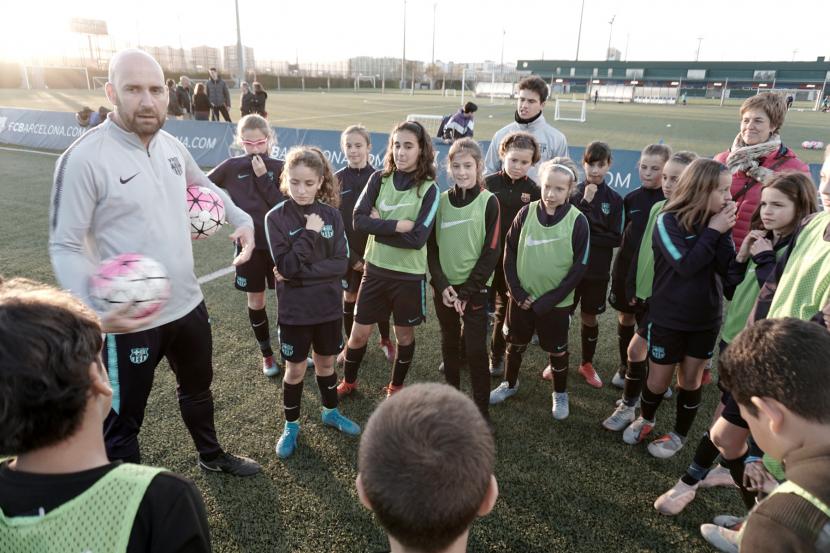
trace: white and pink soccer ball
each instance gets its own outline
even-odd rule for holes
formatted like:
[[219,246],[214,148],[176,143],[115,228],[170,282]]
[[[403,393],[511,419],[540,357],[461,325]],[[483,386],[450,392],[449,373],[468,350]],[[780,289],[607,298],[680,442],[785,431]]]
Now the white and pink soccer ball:
[[820,141],[816,141],[806,140],[801,143],[802,148],[807,149],[812,149],[819,150],[824,148],[825,146],[824,142]]
[[195,186],[188,186],[186,194],[187,204],[191,228],[191,239],[196,240],[206,238],[214,234],[224,222],[225,218],[224,204],[221,198],[211,190],[205,187]]
[[103,261],[95,274],[91,277],[90,288],[90,295],[93,302],[100,310],[107,312],[117,307],[127,304],[132,306],[125,315],[130,318],[137,319],[154,314],[162,309],[170,297],[170,282],[166,270],[159,262],[140,254],[122,254]]

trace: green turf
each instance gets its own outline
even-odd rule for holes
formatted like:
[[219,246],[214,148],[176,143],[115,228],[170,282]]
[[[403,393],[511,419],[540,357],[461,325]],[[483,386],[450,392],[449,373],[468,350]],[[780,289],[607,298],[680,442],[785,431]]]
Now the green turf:
[[[661,140],[672,145],[675,150],[690,149],[708,157],[729,147],[738,131],[738,100],[733,100],[722,108],[714,100],[700,100],[687,106],[672,105],[610,104],[588,105],[586,123],[562,121],[554,123],[552,101],[548,103],[547,119],[566,134],[569,144],[580,146],[594,140],[604,140],[617,149],[639,150],[647,144]],[[342,129],[351,124],[362,123],[372,131],[387,132],[408,114],[415,113],[440,115],[452,112],[460,104],[460,97],[444,97],[435,93],[420,92],[412,96],[396,91],[385,94],[367,93],[308,91],[269,91],[268,107],[270,120],[275,126],[321,129]],[[102,91],[56,90],[25,91],[0,89],[0,106],[53,110],[75,111],[84,105],[94,107],[108,104]],[[830,142],[827,130],[830,114],[808,111],[812,107],[803,102],[803,111],[793,110],[789,113],[782,133],[785,144],[791,146],[806,163],[821,163],[823,152],[803,149],[799,146],[803,140],[822,140]],[[514,104],[503,99],[492,105],[489,98],[475,99],[479,106],[476,121],[476,138],[489,140],[494,132],[512,120]],[[238,94],[234,91],[232,95],[232,118],[238,119]]]
[[[631,447],[622,443],[619,435],[603,431],[599,422],[611,412],[618,392],[608,387],[598,391],[588,387],[574,371],[570,379],[571,417],[555,423],[550,414],[550,384],[538,379],[546,360],[538,348],[532,347],[522,368],[520,393],[506,404],[493,408],[498,452],[496,471],[501,494],[493,513],[475,524],[470,537],[470,551],[575,552],[620,551],[658,551],[689,552],[706,550],[697,527],[719,513],[742,513],[742,505],[733,489],[704,490],[682,516],[665,518],[652,509],[653,500],[674,483],[692,457],[694,445],[709,421],[718,393],[714,385],[706,388],[702,410],[690,434],[692,443],[673,460],[661,461],[650,457],[643,446]],[[355,488],[357,440],[321,426],[319,419],[320,402],[312,373],[306,377],[299,449],[289,461],[278,460],[273,449],[282,425],[280,379],[268,380],[260,372],[257,348],[248,325],[243,294],[232,289],[231,275],[202,286],[213,323],[216,418],[220,440],[229,451],[247,454],[263,464],[264,474],[246,480],[202,473],[195,465],[195,451],[178,414],[174,381],[165,363],[159,366],[140,439],[145,463],[168,467],[194,480],[204,496],[216,552],[264,552],[377,551],[386,547],[382,530],[357,501]],[[5,276],[25,276],[53,282],[46,245],[48,200],[55,157],[0,150],[0,165],[6,178],[0,179],[0,196],[6,209],[1,225],[0,266]],[[342,403],[343,412],[363,425],[382,397],[381,388],[388,380],[390,370],[377,347],[370,347],[361,374],[361,394]],[[433,316],[417,333],[417,349],[409,381],[441,381],[438,327]],[[224,235],[193,244],[199,276],[228,265],[231,251]],[[596,367],[606,380],[617,365],[616,324],[612,313],[602,316]],[[674,400],[660,407],[657,431],[668,431],[674,418]],[[578,323],[572,324],[572,356],[579,355]],[[269,304],[273,319],[274,299]]]

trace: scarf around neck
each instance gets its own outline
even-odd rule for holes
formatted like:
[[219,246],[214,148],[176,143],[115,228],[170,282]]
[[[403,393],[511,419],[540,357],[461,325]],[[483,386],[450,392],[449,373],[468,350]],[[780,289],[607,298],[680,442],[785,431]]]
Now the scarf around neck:
[[771,170],[761,166],[761,159],[779,150],[781,146],[781,140],[780,135],[776,133],[772,134],[767,141],[754,145],[746,145],[739,132],[734,141],[726,161],[726,164],[733,175],[738,172],[743,172],[761,183],[765,182],[775,173]]

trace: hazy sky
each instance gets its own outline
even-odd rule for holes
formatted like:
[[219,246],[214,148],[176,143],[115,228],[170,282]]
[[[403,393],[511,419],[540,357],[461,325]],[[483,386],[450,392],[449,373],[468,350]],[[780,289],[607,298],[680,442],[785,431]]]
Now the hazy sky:
[[[579,59],[604,59],[609,37],[609,21],[614,15],[612,45],[626,54],[628,60],[694,60],[699,37],[703,37],[700,60],[792,60],[812,61],[821,54],[830,57],[830,14],[827,3],[814,0],[789,4],[781,1],[638,1],[586,0]],[[520,59],[573,59],[576,53],[580,0],[460,1],[407,0],[406,5],[406,58],[430,61],[432,54],[433,8],[436,4],[435,58],[445,61],[500,61],[503,29],[505,62]],[[66,23],[70,16],[105,19],[118,46],[133,44],[191,46],[204,44],[219,46],[236,43],[234,0],[145,0],[139,1],[45,0],[37,2],[11,2],[4,6],[3,31],[0,35],[0,55],[6,57],[33,52],[50,53],[66,50]],[[402,56],[404,0],[325,1],[239,0],[243,42],[254,49],[258,59],[334,61],[357,55]]]

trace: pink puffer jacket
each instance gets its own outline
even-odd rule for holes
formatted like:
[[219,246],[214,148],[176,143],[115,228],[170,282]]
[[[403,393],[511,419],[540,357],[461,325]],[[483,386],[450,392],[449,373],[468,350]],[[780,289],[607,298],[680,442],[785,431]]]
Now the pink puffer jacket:
[[[737,220],[733,230],[733,238],[736,248],[739,249],[744,238],[749,233],[752,216],[760,202],[762,186],[759,182],[745,173],[741,171],[733,174],[731,190],[732,197],[737,203]],[[809,174],[809,166],[799,159],[794,152],[782,144],[777,152],[763,159],[761,166],[776,172],[788,171],[799,171]],[[715,156],[715,160],[725,164],[730,151],[726,150]],[[748,187],[746,191],[737,197],[744,187]]]

